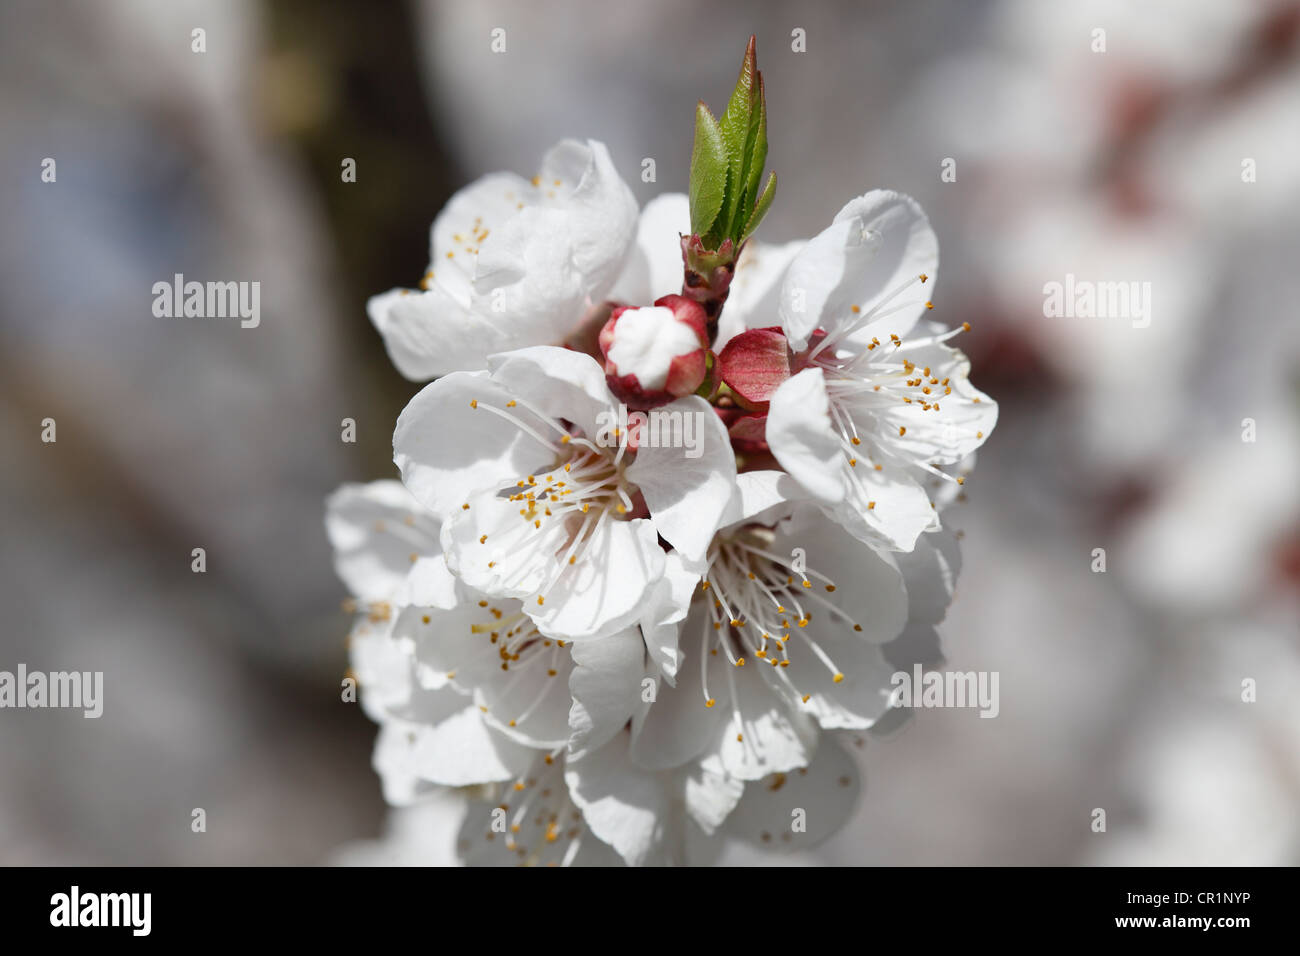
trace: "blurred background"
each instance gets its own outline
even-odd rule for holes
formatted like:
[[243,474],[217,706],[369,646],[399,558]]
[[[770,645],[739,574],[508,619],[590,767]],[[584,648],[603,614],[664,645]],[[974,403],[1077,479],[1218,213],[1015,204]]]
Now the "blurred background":
[[[848,199],[879,186],[912,193],[929,212],[942,246],[935,318],[975,326],[959,343],[973,357],[975,382],[1001,402],[1001,420],[952,519],[965,533],[963,578],[943,632],[949,668],[1000,672],[1001,715],[929,710],[860,750],[867,792],[849,828],[826,848],[791,859],[733,849],[730,862],[829,864],[1300,864],[1300,321],[1300,4],[1291,0],[1113,0],[857,3],[691,2],[444,0],[369,3],[13,0],[0,8],[0,438],[3,442],[0,669],[105,671],[105,716],[92,722],[74,711],[0,711],[0,864],[293,864],[442,860],[446,807],[389,817],[368,759],[375,728],[339,695],[348,626],[321,521],[324,496],[342,481],[391,477],[391,426],[415,388],[392,369],[363,311],[366,297],[423,275],[429,222],[455,189],[493,169],[527,171],[562,136],[602,139],[640,200],[685,187],[695,99],[724,106],[748,35],[755,32],[769,100],[771,155],[782,188],[760,237],[772,241],[815,235]],[[154,318],[152,283],[186,278],[260,280],[262,324]],[[1069,273],[1082,279],[1151,282],[1151,321],[1044,317],[1043,286]],[[192,548],[206,548],[207,573],[190,572]],[[357,420],[357,443],[340,442],[342,418]],[[356,159],[357,182],[340,182],[343,158]],[[57,420],[57,443],[41,443],[44,418]],[[1092,832],[1093,808],[1107,809],[1107,832]],[[196,807],[207,811],[207,833],[190,832]],[[44,158],[57,160],[57,182],[41,182]],[[192,29],[206,30],[206,53],[191,52]],[[656,159],[657,182],[640,181],[645,157]],[[493,29],[505,29],[506,53],[490,52]]]

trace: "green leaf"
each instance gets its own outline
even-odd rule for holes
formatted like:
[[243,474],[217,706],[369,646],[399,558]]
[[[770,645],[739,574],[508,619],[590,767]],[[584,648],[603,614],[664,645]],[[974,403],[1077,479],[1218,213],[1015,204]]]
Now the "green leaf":
[[732,234],[746,203],[747,164],[752,150],[752,138],[754,133],[755,97],[758,80],[755,37],[751,36],[741,67],[738,79],[720,124],[727,152],[733,187],[723,208],[723,232],[728,235]]
[[700,101],[697,111],[695,142],[692,158],[689,194],[693,232],[700,236],[705,248],[716,251],[728,238],[737,245],[756,229],[774,196],[775,176],[760,190],[768,151],[766,105],[763,77],[757,66],[755,37],[751,36],[741,66],[739,75],[726,109],[718,120]]
[[767,135],[767,119],[764,86],[762,76],[758,74],[757,108],[753,117],[751,142],[746,175],[745,192],[747,205],[742,212],[748,216],[750,203],[754,202],[758,194],[768,150]]
[[727,152],[731,181],[721,212],[719,234],[738,240],[750,215],[759,190],[767,154],[767,127],[765,93],[762,74],[757,67],[755,38],[751,36],[734,91],[720,123]]
[[728,210],[732,207],[735,187],[732,171],[728,165],[725,171],[725,185],[722,201],[715,221],[706,233],[700,234],[706,248],[710,250],[716,250],[728,233]]
[[692,231],[704,237],[718,218],[726,192],[728,173],[728,157],[719,123],[702,100],[697,107],[695,134],[688,189]]
[[771,172],[767,181],[757,199],[753,211],[746,222],[740,237],[740,241],[744,241],[755,232],[764,217],[768,211],[774,199],[776,190],[776,172]]

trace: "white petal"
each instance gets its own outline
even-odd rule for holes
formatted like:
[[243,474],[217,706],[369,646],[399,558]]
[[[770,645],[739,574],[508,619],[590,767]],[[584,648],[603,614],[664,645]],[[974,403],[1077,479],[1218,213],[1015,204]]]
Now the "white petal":
[[410,567],[409,573],[394,596],[394,603],[400,606],[416,605],[449,608],[459,603],[465,590],[448,568],[439,543],[439,553],[433,557],[419,557]]
[[[567,349],[540,346],[494,355],[488,359],[493,380],[527,407],[557,420],[564,419],[575,424],[589,440],[595,441],[603,423],[617,414],[617,402],[607,388],[604,371],[594,359],[583,353]],[[551,442],[560,438],[559,433],[549,427],[541,433]]]
[[512,664],[510,671],[501,671],[499,664],[492,680],[484,682],[475,690],[474,700],[481,708],[486,707],[483,719],[499,732],[532,748],[551,749],[564,745],[570,737],[569,716],[571,701],[568,685],[573,665],[569,650],[555,645],[532,653],[540,654],[541,658],[522,671],[518,671],[519,663]]
[[994,401],[974,387],[969,378],[970,364],[964,353],[941,344],[932,344],[924,347],[907,349],[904,353],[920,369],[929,368],[931,381],[948,382],[951,394],[941,395],[942,387],[933,384],[932,408],[925,411],[918,402],[907,404],[896,402],[871,410],[884,445],[895,455],[905,460],[936,464],[960,461],[981,446],[996,426],[999,406]]
[[524,634],[519,628],[529,628],[529,622],[520,614],[517,600],[483,600],[482,607],[476,597],[450,609],[415,607],[402,610],[395,629],[416,645],[422,684],[433,686],[438,681],[447,681],[467,694],[472,693],[485,721],[502,733],[529,746],[551,748],[565,744],[569,735],[568,718],[570,699],[567,685],[572,664],[568,651],[552,640],[520,637],[526,645],[518,660],[503,660],[501,653],[512,633]]
[[570,564],[562,557],[582,523],[581,513],[537,526],[520,518],[519,504],[488,490],[469,499],[470,508],[455,514],[444,524],[443,537],[449,567],[468,585],[488,595],[522,599],[525,611],[545,635],[568,640],[602,638],[636,622],[663,573],[665,557],[652,523],[646,519],[625,520],[604,515],[589,531],[580,552]]
[[715,353],[720,352],[731,338],[748,328],[762,328],[782,325],[779,310],[779,295],[788,265],[807,244],[804,239],[781,244],[771,244],[751,239],[746,245],[739,260],[726,303],[718,322],[718,332],[714,347]]
[[437,690],[417,690],[404,706],[402,714],[395,717],[386,715],[381,718],[381,726],[372,757],[372,766],[380,777],[386,801],[394,805],[407,805],[430,790],[433,785],[422,774],[416,753],[420,740],[431,728],[459,711],[464,706],[465,698],[448,686]]
[[[497,804],[483,800],[475,800],[470,803],[457,840],[467,866],[503,866],[516,867],[524,863],[543,865],[563,865],[579,867],[614,867],[623,865],[623,860],[610,846],[597,838],[581,820],[575,822],[579,832],[575,841],[567,838],[551,843],[546,840],[545,822],[540,826],[530,819],[522,820],[522,834],[518,837],[499,832],[496,828]],[[520,840],[524,841],[525,854],[522,860],[516,844]]]
[[683,430],[672,434],[692,439],[693,447],[653,447],[643,443],[637,450],[636,459],[626,472],[628,478],[641,490],[658,532],[689,561],[702,560],[735,492],[735,457],[724,425],[705,400],[697,396],[688,396],[654,411],[667,416],[662,421],[681,421]]
[[684,793],[686,810],[691,819],[707,834],[714,834],[738,804],[745,789],[743,782],[726,774],[717,758],[711,757],[682,771],[685,776]]
[[544,634],[574,641],[600,639],[636,623],[665,568],[665,557],[653,525],[643,518],[630,521],[604,521],[596,530],[582,559],[567,569],[547,591],[545,604],[541,607],[531,600],[524,603],[526,611]]
[[[603,143],[563,140],[546,155],[536,182],[521,201],[524,208],[498,226],[480,246],[474,271],[475,293],[486,298],[498,297],[497,307],[509,315],[527,315],[529,310],[565,316],[570,324],[576,323],[587,303],[603,298],[623,266],[635,233],[638,212],[634,196],[618,174]],[[558,343],[562,335],[514,342],[514,347]]]
[[431,279],[426,291],[397,289],[372,297],[367,303],[367,314],[383,338],[388,353],[396,368],[412,381],[424,381],[458,370],[485,369],[488,354],[524,345],[560,342],[579,318],[575,311],[582,307],[565,301],[555,305],[539,295],[530,295],[522,284],[478,295],[466,277],[458,274]]
[[[787,706],[812,717],[825,729],[852,728],[863,729],[871,726],[890,709],[890,678],[895,669],[887,660],[880,646],[869,643],[858,635],[829,625],[823,612],[821,626],[808,636],[830,659],[843,678],[838,682],[834,680],[834,674],[811,649],[803,639],[802,633],[792,635],[785,648],[790,664],[785,675],[794,683],[798,697],[781,681],[777,680],[772,667],[761,663],[760,670],[768,680],[774,694],[784,699]],[[806,630],[813,631],[815,626],[811,623]]]
[[730,506],[723,522],[725,526],[744,523],[770,524],[789,514],[803,502],[810,500],[809,493],[786,472],[774,470],[760,470],[739,473],[736,478],[737,493]]
[[[498,488],[514,481],[554,453],[511,421],[483,408],[473,408],[471,401],[506,409],[511,397],[481,372],[455,372],[423,388],[400,414],[394,435],[394,458],[405,484],[417,500],[445,520],[448,514],[460,512],[468,497],[486,488]],[[547,428],[527,411],[516,407],[508,410],[514,418],[523,421],[544,436]]]
[[412,763],[411,756],[413,748],[412,738],[419,729],[417,725],[410,725],[395,721],[388,721],[380,727],[372,757],[372,767],[379,777],[385,802],[392,806],[408,806],[416,802],[424,795],[437,789],[435,785],[420,777]]
[[911,550],[919,533],[938,526],[938,516],[928,493],[917,479],[911,465],[900,463],[891,457],[873,461],[867,449],[886,441],[874,432],[868,434],[868,442],[850,458],[831,423],[829,400],[821,368],[807,368],[782,384],[773,395],[767,422],[767,440],[776,459],[834,519],[859,540],[889,550]]
[[892,554],[882,554],[860,542],[819,513],[803,513],[778,528],[772,547],[777,554],[790,554],[796,546],[803,549],[807,568],[829,578],[834,590],[826,591],[826,583],[810,574],[812,587],[806,590],[831,603],[862,629],[856,632],[842,617],[833,616],[827,609],[816,604],[816,621],[807,627],[820,633],[825,629],[858,635],[862,640],[877,644],[889,641],[899,634],[908,617],[908,597],[903,577]]
[[817,368],[808,368],[798,373],[780,385],[772,396],[766,426],[766,437],[773,454],[784,468],[816,499],[828,505],[844,500],[846,490],[841,463],[844,457],[838,437],[832,427],[823,372]]
[[336,572],[354,597],[364,601],[377,601],[392,597],[404,581],[412,567],[411,555],[439,555],[441,550],[438,541],[438,522],[419,505],[400,482],[391,479],[363,484],[344,484],[327,499],[326,530],[333,547]]
[[726,718],[727,701],[725,680],[709,689],[718,699],[713,707],[706,707],[699,657],[702,628],[709,626],[704,602],[697,602],[683,625],[683,659],[677,674],[676,687],[659,684],[654,701],[634,715],[631,748],[634,762],[648,769],[664,769],[682,765],[701,754],[716,735],[715,730]]
[[895,557],[904,577],[908,598],[908,622],[935,625],[943,620],[956,589],[956,583],[961,565],[960,548],[952,531],[943,530],[923,534],[917,541],[915,549],[909,553],[898,553]]
[[633,627],[597,641],[585,641],[574,644],[572,650],[573,667],[568,683],[572,698],[568,721],[571,732],[569,744],[571,759],[576,759],[603,745],[627,725],[641,697],[643,680],[646,676],[645,649],[639,628]]
[[[787,771],[808,764],[816,748],[818,732],[816,724],[807,715],[791,711],[785,701],[772,693],[763,676],[753,671],[760,666],[756,661],[737,668],[720,656],[711,659],[710,690],[724,681],[726,667],[734,671],[735,695],[726,706],[728,719],[713,740],[709,751],[719,756],[722,766],[728,774],[743,780],[756,780],[770,773]],[[718,707],[725,706],[720,698]]]
[[486,176],[458,192],[436,219],[431,232],[431,266],[422,293],[395,290],[371,299],[367,309],[400,372],[419,381],[458,370],[483,369],[488,355],[515,347],[562,343],[589,303],[603,297],[620,269],[630,247],[637,217],[635,198],[618,175],[603,144],[565,140],[549,151],[535,182],[505,172]]
[[700,580],[700,571],[688,566],[678,551],[672,551],[665,556],[665,572],[649,602],[647,612],[641,617],[641,630],[646,648],[653,663],[660,671],[669,684],[674,684],[681,657],[679,649],[679,631],[689,609],[691,598]]
[[[846,322],[880,311],[868,326],[872,334],[884,339],[890,334],[905,335],[924,312],[938,265],[938,242],[924,213],[914,199],[891,191],[875,190],[845,205],[828,228],[811,240],[790,264],[783,283],[780,299],[780,315],[785,332],[796,349],[803,349],[815,328],[833,331]],[[922,273],[930,277],[926,283],[916,281]]]
[[360,701],[367,715],[373,720],[380,722],[405,710],[417,688],[411,643],[394,636],[395,621],[384,622],[363,622],[354,629],[350,637],[349,648],[350,665],[360,690]]
[[603,747],[567,762],[565,776],[573,802],[582,810],[585,821],[595,835],[609,844],[632,866],[661,862],[665,851],[670,805],[665,776],[641,770],[629,759],[628,734],[618,734]]
[[[410,607],[402,609],[394,630],[411,641],[424,684],[430,684],[435,676],[451,683],[467,695],[479,686],[497,678],[501,662],[496,645],[490,642],[489,634],[474,631],[475,626],[481,628],[485,620],[492,620],[489,608],[481,608],[471,601],[448,609],[432,607]],[[511,612],[518,608],[518,602],[504,601],[491,604],[496,609]]]
[[470,705],[436,726],[420,728],[411,758],[421,778],[446,786],[466,786],[511,779],[526,771],[536,752],[491,729],[484,721],[477,705]]
[[536,205],[538,198],[536,188],[524,177],[508,172],[499,172],[485,175],[457,191],[438,214],[430,230],[430,258],[435,276],[440,269],[457,270],[472,280],[475,272],[474,266],[479,254],[472,250],[487,247],[492,241],[492,234],[501,230],[507,222],[518,214],[521,201],[525,206]]
[[[565,212],[568,219],[565,232],[574,266],[584,278],[583,295],[593,301],[603,298],[622,269],[635,236],[639,217],[637,202],[630,189],[619,175],[605,145],[593,140],[582,143],[566,139],[552,149],[543,160],[541,189],[554,189],[558,194],[554,200]],[[552,235],[544,238],[553,243],[557,238]],[[553,183],[556,178],[562,180],[559,188]],[[572,184],[572,192],[564,192]]]
[[671,193],[658,196],[648,202],[641,212],[634,245],[622,272],[609,294],[609,299],[629,305],[648,304],[665,295],[680,293],[683,284],[684,270],[680,241],[681,235],[690,233],[689,202],[684,194]]
[[883,463],[880,470],[860,462],[853,475],[854,483],[849,486],[850,493],[845,500],[826,509],[828,514],[852,535],[870,546],[893,551],[908,551],[913,548],[919,535],[938,526],[939,522],[936,510],[926,490],[909,471],[894,463]]
[[[747,786],[743,797],[726,822],[725,831],[768,849],[797,850],[814,847],[834,834],[846,821],[853,811],[860,789],[859,775],[855,763],[833,736],[829,736],[821,744],[813,761],[807,768],[769,777]],[[801,817],[806,828],[800,832],[792,825]]]

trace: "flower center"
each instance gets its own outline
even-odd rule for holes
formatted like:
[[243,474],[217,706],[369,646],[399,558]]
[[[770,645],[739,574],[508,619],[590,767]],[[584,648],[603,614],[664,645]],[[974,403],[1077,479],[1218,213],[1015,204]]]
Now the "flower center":
[[[501,661],[500,668],[511,675],[495,696],[501,700],[513,700],[513,691],[521,682],[540,677],[539,690],[524,708],[512,716],[494,713],[493,717],[513,728],[530,717],[554,689],[564,683],[552,680],[559,674],[567,642],[542,636],[531,620],[519,608],[510,614],[487,600],[480,600],[477,605],[485,611],[482,617],[470,625],[471,633],[485,637]],[[446,674],[449,679],[455,679],[455,670]],[[488,713],[489,707],[480,704],[481,711]]]
[[850,484],[869,511],[876,506],[858,469],[864,456],[871,469],[881,472],[889,459],[920,469],[940,479],[962,485],[964,480],[919,459],[913,450],[900,446],[908,427],[882,421],[884,415],[900,406],[914,406],[923,412],[940,413],[942,399],[954,393],[950,377],[938,377],[929,366],[920,367],[907,355],[945,342],[971,328],[968,322],[946,332],[904,340],[895,333],[883,344],[878,337],[849,339],[868,325],[895,312],[887,304],[917,282],[924,283],[929,277],[923,274],[900,285],[868,312],[852,306],[853,315],[808,351],[805,363],[823,371],[832,425],[838,435]]
[[[507,815],[507,831],[504,835],[506,849],[519,857],[523,865],[568,866],[577,855],[586,831],[581,823],[582,815],[569,798],[567,786],[563,778],[563,762],[557,750],[543,756],[540,768],[534,763],[535,774],[523,775],[512,783],[511,792],[520,797],[515,805],[504,799],[495,809]],[[497,831],[489,827],[485,835],[489,842],[498,838]]]
[[708,556],[708,566],[701,587],[709,608],[701,640],[701,669],[706,707],[716,703],[708,691],[707,660],[722,653],[734,667],[727,669],[733,703],[736,699],[733,668],[744,667],[748,658],[770,665],[778,679],[806,704],[810,696],[800,692],[788,672],[791,662],[787,647],[792,639],[804,642],[837,684],[846,676],[816,640],[815,629],[810,629],[814,610],[825,611],[829,626],[841,626],[860,633],[862,627],[825,595],[837,590],[833,580],[792,556],[789,560],[771,551],[774,536],[771,530],[758,526],[748,526],[715,539]]
[[[569,569],[592,557],[593,545],[603,540],[606,523],[636,517],[638,489],[624,476],[628,462],[629,436],[626,430],[615,428],[616,447],[602,447],[574,428],[514,398],[501,408],[475,400],[471,406],[505,418],[549,449],[554,456],[549,467],[530,473],[499,489],[497,496],[517,506],[518,518],[480,536],[478,544],[489,547],[488,568],[499,572],[503,584],[509,587],[541,579],[540,586],[529,586],[536,594],[537,605],[545,604],[545,594]],[[514,411],[522,406],[554,434],[548,437]]]

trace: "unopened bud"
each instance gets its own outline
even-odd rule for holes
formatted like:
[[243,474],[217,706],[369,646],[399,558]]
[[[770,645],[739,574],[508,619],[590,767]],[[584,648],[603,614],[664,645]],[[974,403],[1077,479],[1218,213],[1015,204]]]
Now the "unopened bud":
[[698,303],[679,295],[666,295],[649,307],[620,307],[615,309],[599,334],[599,342],[609,386],[614,395],[633,408],[650,408],[693,393],[703,384],[708,374],[709,343],[704,310]]

